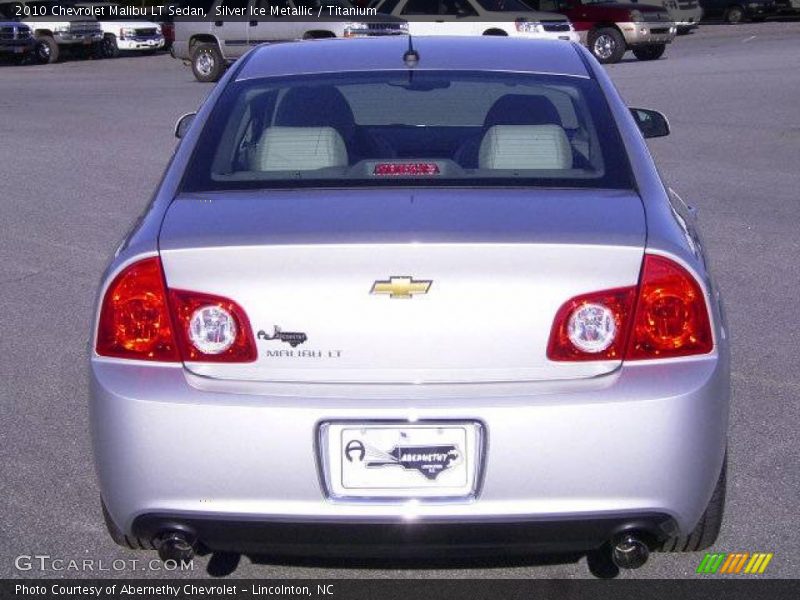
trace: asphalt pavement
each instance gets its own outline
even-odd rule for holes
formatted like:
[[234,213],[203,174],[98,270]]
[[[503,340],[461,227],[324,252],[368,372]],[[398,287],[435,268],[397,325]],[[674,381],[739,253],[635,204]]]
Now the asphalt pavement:
[[[322,561],[258,560],[229,556],[199,557],[192,572],[177,573],[148,569],[153,554],[117,548],[106,533],[100,511],[87,422],[87,344],[97,281],[114,249],[148,201],[175,146],[172,128],[178,115],[196,109],[212,86],[195,82],[188,67],[164,55],[19,67],[0,65],[0,577],[112,576],[133,577],[232,575],[260,578],[413,577],[591,577],[585,559],[552,557],[434,564],[380,564]],[[699,211],[701,226],[726,303],[733,343],[733,397],[730,432],[728,506],[716,552],[774,552],[765,577],[795,578],[800,572],[800,538],[796,530],[800,507],[800,351],[800,233],[800,22],[709,26],[677,39],[660,61],[642,63],[631,58],[608,69],[629,105],[660,109],[669,116],[674,134],[650,144],[665,179]],[[644,568],[620,576],[643,578],[692,578],[703,553],[655,554]],[[18,556],[49,555],[38,563]],[[70,560],[82,563],[84,570],[70,570]],[[51,568],[58,558],[63,571]]]

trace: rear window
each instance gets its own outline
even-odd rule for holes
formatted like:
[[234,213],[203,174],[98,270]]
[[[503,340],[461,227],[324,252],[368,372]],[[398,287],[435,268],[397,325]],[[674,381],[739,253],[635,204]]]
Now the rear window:
[[201,134],[184,181],[184,191],[194,192],[233,189],[428,185],[632,188],[632,180],[619,135],[597,83],[580,77],[484,72],[391,71],[258,79],[231,83],[221,96]]

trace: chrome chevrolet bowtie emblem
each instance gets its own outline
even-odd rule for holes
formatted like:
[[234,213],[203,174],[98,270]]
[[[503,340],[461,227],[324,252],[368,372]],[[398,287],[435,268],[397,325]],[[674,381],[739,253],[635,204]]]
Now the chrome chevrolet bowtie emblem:
[[374,282],[370,294],[387,294],[392,298],[410,299],[416,294],[426,294],[432,285],[432,280],[415,280],[409,276],[394,276],[386,280],[378,280]]

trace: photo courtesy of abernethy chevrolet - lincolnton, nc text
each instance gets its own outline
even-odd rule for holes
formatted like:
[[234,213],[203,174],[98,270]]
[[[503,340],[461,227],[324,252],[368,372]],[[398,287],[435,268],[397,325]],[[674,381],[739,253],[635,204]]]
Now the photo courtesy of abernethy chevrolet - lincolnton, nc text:
[[[0,366],[0,479],[7,509],[0,511],[0,598],[105,597],[116,599],[237,597],[442,598],[721,598],[788,598],[800,565],[799,516],[796,301],[799,292],[796,103],[800,82],[800,6],[788,1],[647,0],[0,0],[0,135],[5,176],[0,200],[0,313],[5,315]],[[582,580],[568,588],[545,579]]]

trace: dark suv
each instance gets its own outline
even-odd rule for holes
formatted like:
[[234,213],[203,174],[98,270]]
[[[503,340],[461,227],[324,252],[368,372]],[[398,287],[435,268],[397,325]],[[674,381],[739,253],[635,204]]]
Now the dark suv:
[[29,56],[35,45],[35,41],[32,32],[28,26],[21,23],[10,22],[0,19],[0,58],[10,57],[13,62],[20,63],[24,61],[27,56]]
[[15,20],[12,11],[6,11],[4,6],[0,4],[0,58],[4,58],[9,57],[13,62],[20,63],[30,54],[36,43],[31,29],[26,25]]
[[748,20],[756,22],[765,20],[769,16],[776,14],[777,10],[777,6],[775,0],[700,0],[700,4],[704,11],[704,18],[709,18],[716,19],[721,18],[730,23],[735,24]]

